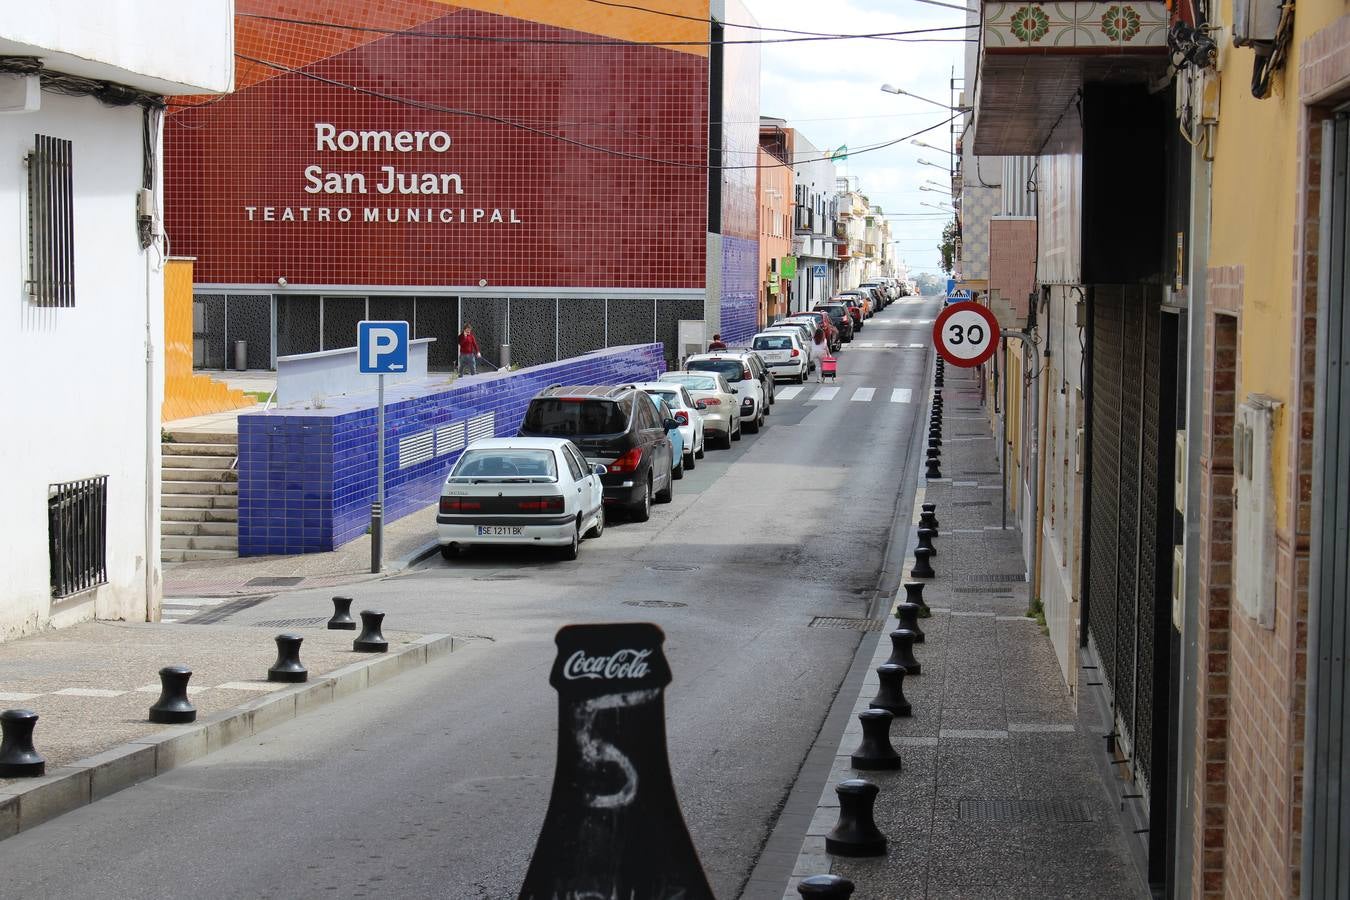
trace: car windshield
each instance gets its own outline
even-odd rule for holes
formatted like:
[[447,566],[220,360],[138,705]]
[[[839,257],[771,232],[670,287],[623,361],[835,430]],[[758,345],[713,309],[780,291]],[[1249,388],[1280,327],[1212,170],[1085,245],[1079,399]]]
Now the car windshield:
[[707,391],[718,391],[718,384],[714,377],[689,373],[668,373],[660,376],[662,381],[667,381],[684,385],[688,390]]
[[755,338],[753,344],[753,349],[758,350],[788,350],[792,349],[792,343],[791,338],[786,335],[776,336],[761,335]]
[[449,477],[453,480],[506,480],[557,481],[556,458],[550,449],[492,449],[470,449],[463,454]]
[[565,397],[561,398],[537,398],[530,403],[521,428],[527,433],[552,436],[597,435],[613,434],[625,431],[627,426],[626,416],[617,403],[610,400]]
[[695,371],[710,371],[721,375],[729,382],[736,382],[742,380],[742,364],[739,360],[723,359],[707,359],[705,360],[693,360],[686,363],[687,369]]

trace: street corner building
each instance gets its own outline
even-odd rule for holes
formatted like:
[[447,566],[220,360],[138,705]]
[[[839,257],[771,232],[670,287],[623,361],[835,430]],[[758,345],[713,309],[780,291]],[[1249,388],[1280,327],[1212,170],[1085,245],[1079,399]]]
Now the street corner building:
[[673,364],[682,321],[739,341],[755,330],[759,283],[757,200],[759,58],[757,44],[724,43],[722,20],[753,21],[736,0],[655,0],[649,10],[621,9],[579,0],[333,2],[241,0],[235,4],[236,89],[227,98],[181,96],[171,102],[165,139],[168,222],[174,253],[195,258],[193,280],[198,315],[197,366],[272,368],[277,357],[351,347],[360,319],[409,320],[417,338],[431,337],[430,368],[453,368],[456,332],[470,323],[491,362],[533,366],[605,347],[660,341]]
[[50,0],[37,11],[31,3],[0,6],[0,211],[0,277],[8,297],[0,328],[7,413],[6,439],[0,449],[0,492],[6,513],[0,552],[0,640],[94,618],[140,621],[157,618],[161,589],[159,486],[164,270],[160,138],[165,95],[229,91],[231,83],[229,1],[207,0],[186,5],[160,0],[108,6],[95,0]]

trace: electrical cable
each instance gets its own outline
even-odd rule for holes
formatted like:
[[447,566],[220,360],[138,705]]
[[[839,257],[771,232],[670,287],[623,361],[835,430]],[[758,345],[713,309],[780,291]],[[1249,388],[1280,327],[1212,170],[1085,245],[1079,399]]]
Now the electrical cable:
[[[733,170],[791,168],[791,164],[777,161],[769,165],[720,165],[660,159],[599,146],[560,135],[500,116],[449,107],[438,104],[406,98],[346,83],[310,72],[242,54],[236,52],[235,57],[257,64],[367,96],[424,110],[485,120],[549,138],[571,145],[617,157],[680,168],[704,170],[708,169]],[[903,137],[848,151],[851,156],[886,148],[901,143],[950,123],[956,116],[951,117]],[[796,164],[830,160],[829,155],[816,158],[799,160]]]
[[660,47],[749,45],[866,39],[898,40],[908,36],[965,30],[979,27],[973,24],[859,34],[817,34],[806,36],[736,40],[680,41],[633,41],[612,39],[574,38],[537,38],[431,32],[373,26],[366,26],[254,13],[236,13],[237,17],[297,25],[328,28],[386,35],[460,41],[517,45],[608,46],[653,46]]

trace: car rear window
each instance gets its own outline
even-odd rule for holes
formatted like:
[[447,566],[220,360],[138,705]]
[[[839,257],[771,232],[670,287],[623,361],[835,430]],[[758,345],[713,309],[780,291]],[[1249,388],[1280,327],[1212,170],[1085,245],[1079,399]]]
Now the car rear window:
[[714,391],[718,389],[717,381],[712,377],[687,373],[669,373],[661,376],[662,380],[684,385],[687,389],[703,391]]
[[682,406],[678,390],[645,389],[647,393],[665,400],[672,408],[681,408]]
[[550,436],[601,435],[621,433],[627,429],[627,416],[615,401],[603,399],[562,398],[545,398],[532,399],[521,428],[527,433]]
[[753,345],[753,349],[758,350],[788,350],[792,349],[792,341],[787,335],[781,336],[759,336],[754,339]]
[[452,479],[507,479],[524,478],[557,480],[556,460],[552,451],[544,449],[470,449],[463,454],[450,475]]
[[834,316],[842,315],[845,311],[845,306],[842,304],[833,304],[831,305],[818,307],[819,310]]
[[705,371],[714,372],[721,375],[729,382],[737,382],[742,380],[742,363],[737,360],[694,360],[686,363],[687,369],[694,371]]

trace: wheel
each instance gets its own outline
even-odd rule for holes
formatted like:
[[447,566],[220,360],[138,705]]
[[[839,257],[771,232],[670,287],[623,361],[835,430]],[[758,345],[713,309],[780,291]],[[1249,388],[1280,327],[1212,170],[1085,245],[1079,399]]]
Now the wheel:
[[681,480],[684,476],[684,456],[682,453],[680,465],[677,467],[672,469],[671,476],[673,480]]
[[[742,423],[738,421],[733,432],[729,440],[732,441],[739,441],[742,437]],[[728,442],[728,448],[730,445]]]
[[755,434],[759,432],[764,414],[762,408],[750,423],[742,423],[742,427],[751,434]]
[[603,506],[597,511],[595,524],[585,534],[585,538],[598,538],[602,536],[605,526],[605,515]]
[[697,467],[695,461],[698,454],[696,451],[692,451],[687,454],[685,454],[682,467],[683,470],[693,470]]
[[668,503],[672,501],[673,497],[673,482],[675,478],[673,470],[672,470],[670,478],[668,478],[666,486],[663,490],[655,493],[655,501],[659,503]]
[[644,522],[649,520],[653,501],[653,496],[652,483],[649,476],[646,484],[646,488],[643,498],[637,504],[629,508],[634,520],[638,522]]
[[[701,439],[698,444],[695,453],[696,458],[701,459],[705,457],[707,436],[706,437],[706,431],[700,433]],[[689,468],[694,468],[691,464]]]
[[581,538],[579,519],[574,525],[572,533],[571,543],[561,549],[560,554],[564,560],[576,560],[578,557]]

